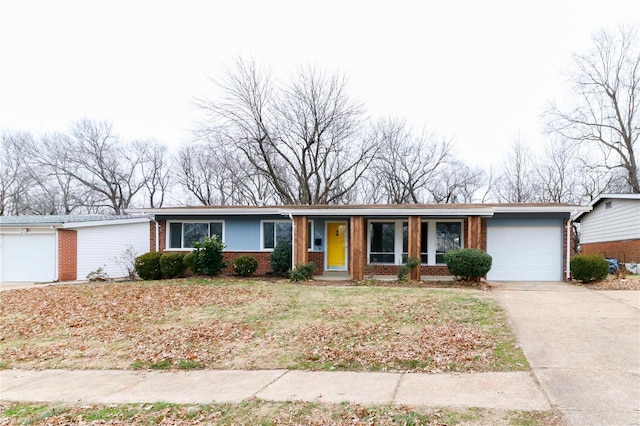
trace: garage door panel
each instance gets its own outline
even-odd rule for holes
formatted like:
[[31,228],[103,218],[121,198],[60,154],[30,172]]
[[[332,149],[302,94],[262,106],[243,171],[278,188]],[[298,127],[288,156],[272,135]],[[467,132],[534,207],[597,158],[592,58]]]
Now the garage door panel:
[[486,278],[492,280],[548,281],[557,281],[562,279],[562,226],[519,226],[487,226],[487,252],[493,257],[492,268]]
[[0,235],[1,242],[0,247],[1,252],[0,271],[0,281],[9,282],[39,282],[54,281],[56,277],[56,241],[54,233],[40,234],[8,234]]

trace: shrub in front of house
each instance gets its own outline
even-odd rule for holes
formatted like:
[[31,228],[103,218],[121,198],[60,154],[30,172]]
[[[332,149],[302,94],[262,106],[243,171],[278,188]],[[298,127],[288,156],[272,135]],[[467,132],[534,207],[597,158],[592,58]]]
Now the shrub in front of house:
[[185,255],[183,259],[183,263],[186,269],[189,273],[193,275],[196,274],[196,253],[194,252],[190,252]]
[[584,255],[578,255],[573,257],[570,261],[570,269],[572,277],[577,280],[587,283],[601,280],[607,277],[609,268],[609,264],[603,256],[592,254],[588,254]]
[[139,277],[145,280],[157,280],[162,278],[162,271],[160,265],[161,252],[148,252],[139,256],[135,260],[135,270]]
[[201,241],[193,243],[195,256],[195,269],[194,273],[210,276],[214,276],[219,275],[223,268],[227,266],[224,260],[224,256],[223,251],[225,247],[224,243],[215,235],[212,237],[206,237]]
[[416,257],[412,257],[407,259],[407,263],[401,266],[398,270],[397,276],[399,281],[406,281],[409,275],[413,269],[421,264],[421,259]]
[[294,270],[290,271],[290,279],[295,282],[304,281],[308,281],[312,279],[315,271],[315,266],[313,262],[310,262],[306,264],[297,265]]
[[250,255],[239,255],[232,263],[232,267],[235,274],[244,277],[248,277],[254,274],[258,267],[258,262],[256,258]]
[[270,262],[272,270],[274,275],[280,277],[287,277],[289,272],[291,268],[292,258],[292,250],[291,243],[287,241],[280,241],[276,246],[273,251],[271,255]]
[[477,249],[468,248],[450,251],[444,254],[444,258],[450,273],[455,276],[457,280],[478,281],[490,271],[492,264],[492,257],[484,251]]
[[186,266],[184,262],[185,253],[177,252],[163,252],[160,258],[160,266],[162,273],[163,278],[169,279],[174,278],[183,277],[186,269]]

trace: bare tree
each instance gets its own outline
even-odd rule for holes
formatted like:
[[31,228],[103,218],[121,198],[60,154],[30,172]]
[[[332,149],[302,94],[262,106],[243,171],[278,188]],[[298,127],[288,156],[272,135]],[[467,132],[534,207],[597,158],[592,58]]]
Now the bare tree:
[[[478,201],[478,193],[487,185],[486,174],[483,169],[470,167],[459,160],[451,160],[442,167],[426,186],[433,202],[438,203],[470,203]],[[480,199],[484,201],[482,194]]]
[[451,143],[424,131],[420,134],[416,134],[404,121],[396,120],[386,120],[378,123],[376,127],[376,133],[374,138],[381,147],[375,160],[371,165],[367,179],[378,194],[386,203],[400,204],[409,203],[425,203],[429,195],[429,187],[440,169],[442,169],[450,159]]
[[573,106],[560,107],[553,104],[547,114],[549,130],[558,134],[565,139],[589,145],[591,149],[587,155],[598,155],[597,166],[613,171],[623,170],[627,192],[640,193],[640,183],[638,177],[638,136],[640,132],[640,45],[636,27],[621,27],[616,34],[601,31],[593,37],[594,47],[585,53],[574,55],[576,70],[571,79],[575,96]]
[[255,63],[238,60],[236,69],[228,74],[224,81],[217,83],[224,94],[218,99],[200,99],[196,101],[209,120],[202,128],[200,135],[221,132],[234,149],[248,161],[258,176],[267,177],[281,204],[325,204],[339,202],[352,190],[373,159],[378,146],[362,136],[363,110],[361,105],[351,100],[347,94],[345,79],[337,75],[331,75],[309,68],[300,70],[289,84],[276,84],[268,73],[257,68]]
[[142,141],[136,143],[136,150],[142,154],[143,158],[140,164],[140,170],[146,191],[148,202],[147,206],[153,208],[162,207],[171,183],[171,170],[168,159],[167,147],[154,141]]
[[60,133],[45,136],[31,153],[40,166],[53,170],[57,176],[68,176],[88,191],[84,205],[88,211],[95,212],[106,210],[118,214],[124,214],[126,208],[130,206],[134,198],[146,188],[149,183],[143,173],[143,165],[149,162],[148,152],[149,144],[143,143],[123,143],[114,132],[111,123],[82,120],[74,123],[68,135]]
[[535,201],[535,187],[533,169],[530,150],[521,140],[517,139],[513,141],[510,152],[505,156],[504,165],[498,180],[495,182],[494,191],[499,202],[511,202],[518,203],[531,202]]
[[29,173],[29,169],[24,147],[28,145],[32,142],[33,138],[30,133],[22,132],[14,132],[4,131],[0,141],[0,216],[7,215],[15,215],[24,214],[27,207],[28,192],[31,186],[31,177]]

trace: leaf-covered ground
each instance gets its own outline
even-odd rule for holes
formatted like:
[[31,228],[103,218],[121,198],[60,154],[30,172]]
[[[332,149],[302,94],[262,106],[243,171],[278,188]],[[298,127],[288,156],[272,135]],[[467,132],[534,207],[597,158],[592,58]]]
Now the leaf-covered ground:
[[128,425],[132,424],[153,425],[319,425],[343,426],[386,425],[496,425],[563,426],[562,417],[552,411],[538,412],[525,412],[468,408],[464,409],[415,407],[401,406],[375,406],[367,407],[357,404],[325,404],[310,402],[272,402],[254,400],[236,404],[186,405],[165,404],[89,405],[0,403],[0,425]]
[[186,279],[170,281],[53,286],[2,292],[0,310],[0,368],[61,368],[84,369],[170,368],[251,369],[286,368],[443,372],[456,371],[503,371],[527,369],[528,365],[509,328],[503,312],[489,293],[468,288],[436,289],[403,287],[309,286],[282,282]]

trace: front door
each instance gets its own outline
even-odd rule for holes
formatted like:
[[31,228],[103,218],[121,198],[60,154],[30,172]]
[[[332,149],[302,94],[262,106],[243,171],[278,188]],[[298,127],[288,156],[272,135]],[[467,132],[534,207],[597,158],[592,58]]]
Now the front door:
[[327,240],[326,266],[328,270],[347,270],[347,222],[327,222],[326,231],[327,229]]

